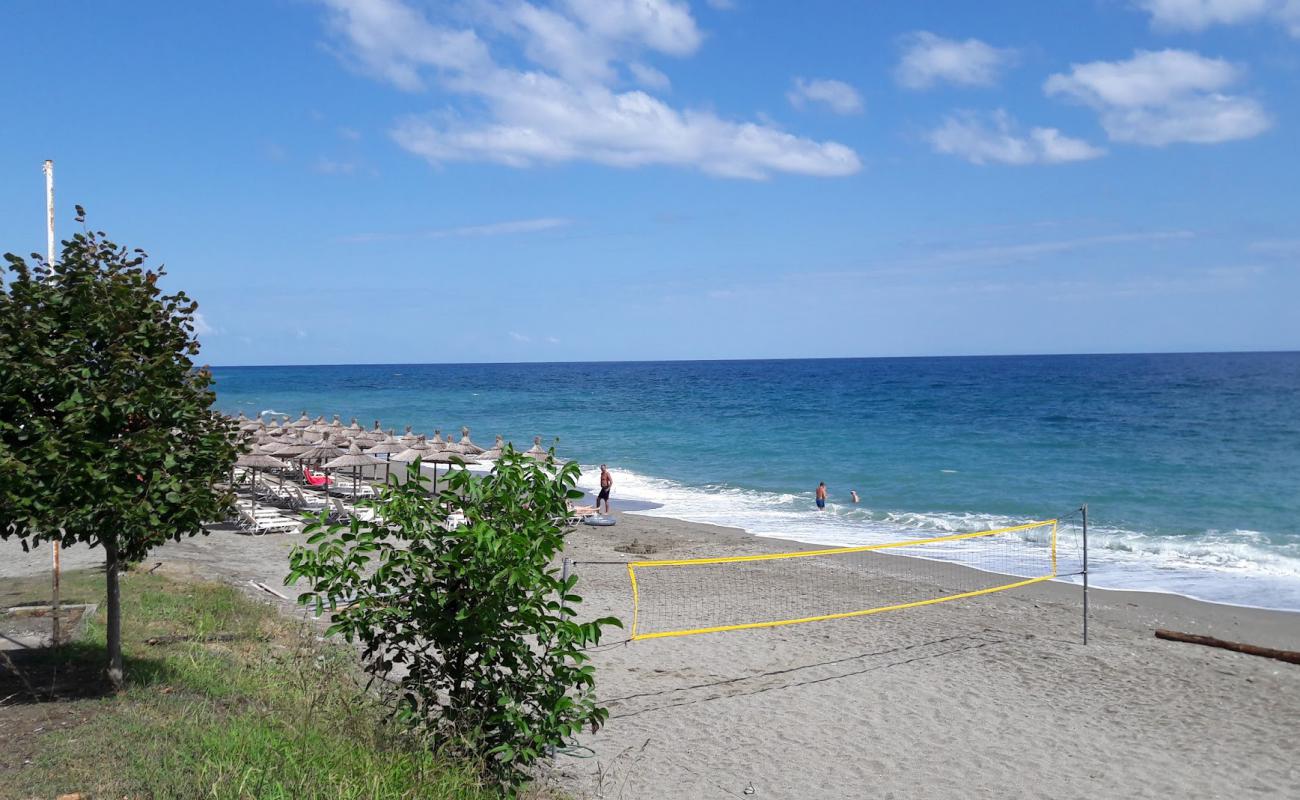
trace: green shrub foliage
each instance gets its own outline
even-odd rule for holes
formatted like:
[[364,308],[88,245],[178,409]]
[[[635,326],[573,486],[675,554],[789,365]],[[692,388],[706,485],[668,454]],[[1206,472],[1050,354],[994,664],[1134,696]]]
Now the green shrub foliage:
[[[486,477],[453,469],[442,492],[432,496],[417,463],[409,467],[404,482],[391,481],[371,507],[380,516],[372,523],[353,518],[347,526],[317,522],[308,528],[308,545],[292,552],[289,584],[305,578],[312,588],[298,600],[333,613],[329,632],[361,644],[367,670],[395,681],[399,688],[398,715],[445,747],[468,747],[508,787],[526,781],[528,766],[587,726],[596,729],[608,716],[594,699],[594,670],[582,649],[599,642],[603,627],[621,625],[615,618],[575,622],[576,576],[563,579],[555,562],[563,547],[568,500],[576,497],[577,465],[542,464],[509,448]],[[458,527],[446,524],[452,509],[462,511],[468,522]]]
[[204,522],[225,516],[231,497],[213,486],[227,474],[237,454],[226,423],[212,408],[211,375],[191,361],[199,349],[193,333],[196,304],[183,293],[166,295],[156,286],[165,271],[146,268],[144,251],[117,246],[101,232],[82,231],[66,242],[57,267],[33,254],[33,265],[9,253],[0,272],[0,538],[19,537],[27,548],[50,540],[104,547],[107,568],[109,675],[118,686],[122,680],[117,572],[120,565],[143,559],[152,547],[202,531]]

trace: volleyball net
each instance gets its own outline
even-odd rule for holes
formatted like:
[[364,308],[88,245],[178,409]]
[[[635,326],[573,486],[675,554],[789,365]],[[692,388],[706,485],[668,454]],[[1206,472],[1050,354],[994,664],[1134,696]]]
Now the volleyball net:
[[975,597],[1022,587],[1071,573],[1066,563],[1078,559],[1073,549],[1060,547],[1058,535],[1061,520],[1053,519],[998,529],[858,546],[744,556],[628,562],[632,599],[631,639],[638,640],[781,626],[858,617]]

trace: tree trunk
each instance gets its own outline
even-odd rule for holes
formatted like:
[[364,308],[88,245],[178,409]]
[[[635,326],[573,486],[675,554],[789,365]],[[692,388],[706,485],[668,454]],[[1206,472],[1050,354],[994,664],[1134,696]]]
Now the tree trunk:
[[108,678],[114,689],[120,691],[124,686],[124,676],[121,645],[121,620],[119,576],[119,556],[116,540],[109,538],[102,542],[106,552],[107,624]]

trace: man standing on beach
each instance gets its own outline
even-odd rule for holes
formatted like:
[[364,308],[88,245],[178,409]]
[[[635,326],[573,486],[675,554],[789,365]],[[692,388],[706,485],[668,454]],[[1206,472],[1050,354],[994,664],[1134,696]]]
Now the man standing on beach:
[[607,516],[610,512],[609,500],[613,482],[612,477],[607,468],[603,463],[600,467],[601,472],[600,477],[600,491],[597,497],[595,505],[598,513],[602,499],[606,507],[604,512]]
[[826,504],[827,492],[825,482],[820,482],[816,492],[816,505],[819,510],[824,511]]

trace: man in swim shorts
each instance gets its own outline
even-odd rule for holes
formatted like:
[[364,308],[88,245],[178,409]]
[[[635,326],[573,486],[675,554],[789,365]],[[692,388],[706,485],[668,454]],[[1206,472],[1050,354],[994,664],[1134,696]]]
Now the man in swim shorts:
[[858,504],[860,500],[858,494],[855,490],[851,490],[850,494],[851,496],[851,503]]
[[825,482],[820,482],[816,492],[816,505],[819,510],[824,510],[826,505],[827,492]]
[[595,505],[598,512],[599,512],[601,502],[604,501],[605,507],[604,513],[609,515],[610,511],[609,500],[613,482],[612,477],[607,468],[603,463],[600,467],[601,472],[600,477],[600,491],[597,497]]

